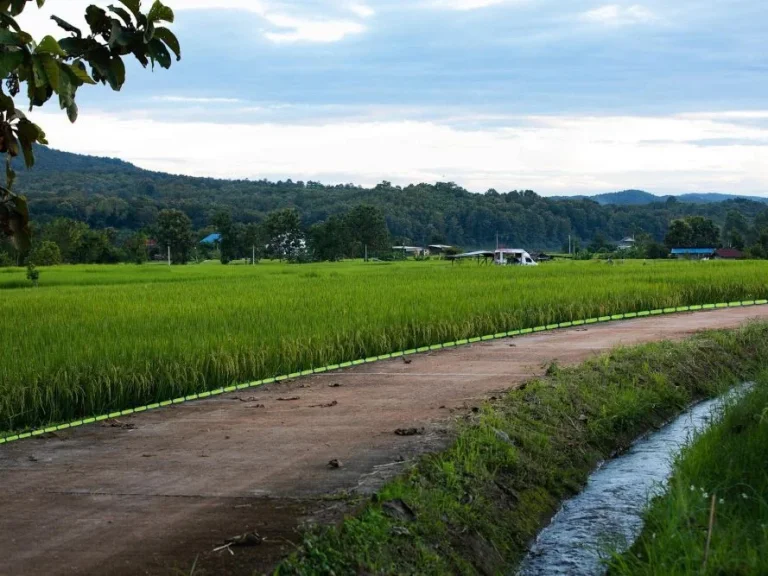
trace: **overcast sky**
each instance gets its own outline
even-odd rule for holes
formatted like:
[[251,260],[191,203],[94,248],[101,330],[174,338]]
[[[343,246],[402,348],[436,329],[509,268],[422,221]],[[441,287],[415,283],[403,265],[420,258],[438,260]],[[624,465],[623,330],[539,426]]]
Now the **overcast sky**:
[[[166,0],[178,15],[174,27],[182,43],[183,60],[168,71],[148,72],[133,64],[122,94],[103,87],[80,90],[80,120],[72,127],[55,105],[34,115],[47,131],[51,145],[63,150],[120,157],[143,167],[176,173],[234,178],[313,180],[366,184],[453,181],[474,191],[531,188],[544,195],[597,193],[637,187],[657,193],[708,191],[768,194],[768,52],[765,39],[768,11],[765,0],[646,0],[608,3],[598,0]],[[30,4],[20,21],[37,34],[55,30],[46,15],[54,13],[74,22],[90,1],[48,0],[44,14]]]

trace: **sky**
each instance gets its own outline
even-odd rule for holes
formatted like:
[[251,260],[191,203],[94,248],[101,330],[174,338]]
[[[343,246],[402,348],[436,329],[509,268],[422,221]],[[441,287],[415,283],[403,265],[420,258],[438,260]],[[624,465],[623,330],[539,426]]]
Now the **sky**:
[[[143,70],[137,63],[129,66],[127,83],[119,94],[106,87],[85,87],[77,94],[81,118],[72,126],[54,102],[31,116],[43,126],[53,147],[68,151],[122,158],[148,169],[201,176],[362,184],[452,181],[472,191],[532,189],[543,195],[595,194],[638,187],[655,193],[724,192],[768,196],[768,51],[764,49],[768,7],[762,0],[235,0],[165,0],[176,12],[175,30],[181,42],[183,59],[168,70]],[[52,12],[77,25],[88,3],[107,4],[92,0],[49,0],[39,12],[32,2],[19,22],[38,37],[48,32],[63,36],[48,17]]]

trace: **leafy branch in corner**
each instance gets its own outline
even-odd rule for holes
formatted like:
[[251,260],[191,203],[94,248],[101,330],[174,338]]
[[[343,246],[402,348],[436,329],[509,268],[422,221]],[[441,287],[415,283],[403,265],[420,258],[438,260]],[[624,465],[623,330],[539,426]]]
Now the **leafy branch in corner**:
[[142,11],[141,0],[117,0],[122,6],[108,6],[106,10],[94,5],[87,6],[85,17],[89,30],[82,30],[56,16],[51,17],[68,36],[57,40],[48,34],[37,43],[30,34],[21,29],[16,19],[32,1],[40,8],[45,4],[44,0],[0,0],[0,153],[6,154],[6,186],[0,186],[0,236],[9,236],[22,254],[30,248],[29,214],[26,199],[12,192],[15,176],[12,160],[22,154],[27,169],[35,166],[34,144],[47,144],[44,131],[16,107],[15,99],[20,98],[24,86],[29,111],[44,105],[55,95],[72,123],[78,118],[78,108],[75,100],[78,89],[84,85],[104,84],[119,92],[126,80],[125,56],[133,56],[144,67],[158,65],[165,69],[170,68],[174,54],[178,61],[181,57],[180,43],[173,32],[162,24],[174,22],[174,12],[159,0],[155,1],[146,13]]

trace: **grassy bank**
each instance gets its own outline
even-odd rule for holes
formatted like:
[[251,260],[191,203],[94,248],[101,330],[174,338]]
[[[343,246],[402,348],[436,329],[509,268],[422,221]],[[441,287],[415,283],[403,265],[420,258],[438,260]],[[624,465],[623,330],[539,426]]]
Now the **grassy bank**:
[[17,430],[135,407],[239,383],[417,347],[511,330],[620,313],[688,305],[768,298],[768,265],[764,262],[639,262],[611,265],[601,262],[562,262],[530,269],[424,262],[364,265],[360,261],[299,266],[265,263],[255,266],[223,266],[212,264],[185,267],[141,266],[84,266],[43,269],[39,289],[30,288],[22,270],[0,270],[0,314],[4,319],[4,346],[0,347],[0,430]]
[[[764,373],[754,391],[728,408],[721,422],[702,435],[679,456],[667,493],[654,501],[646,515],[646,529],[632,551],[612,561],[611,572],[615,575],[686,575],[690,574],[741,575],[768,574],[768,374]],[[710,536],[710,519],[712,519],[709,549],[707,554],[707,541]]]
[[423,458],[409,473],[384,487],[370,504],[337,527],[308,533],[300,551],[277,568],[277,574],[503,574],[522,558],[531,539],[556,510],[560,501],[578,491],[598,462],[629,446],[636,437],[675,416],[694,400],[718,394],[738,381],[754,377],[768,360],[768,324],[756,324],[741,330],[725,333],[710,333],[679,344],[662,343],[614,352],[572,369],[550,368],[550,376],[509,393],[460,425],[456,442],[448,451]]

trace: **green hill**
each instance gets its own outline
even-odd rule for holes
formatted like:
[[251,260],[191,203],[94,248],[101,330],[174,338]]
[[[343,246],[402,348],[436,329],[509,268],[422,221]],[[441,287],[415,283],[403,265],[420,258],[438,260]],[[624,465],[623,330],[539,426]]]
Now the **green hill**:
[[[608,200],[578,198],[562,199],[541,197],[531,191],[472,193],[452,183],[418,184],[401,187],[383,183],[373,188],[350,185],[326,186],[316,182],[228,180],[173,175],[143,170],[121,160],[72,154],[40,147],[37,166],[31,171],[19,170],[18,190],[29,196],[32,219],[37,223],[47,222],[57,217],[67,217],[84,221],[95,228],[111,227],[125,231],[151,228],[159,211],[165,208],[178,208],[189,214],[198,230],[210,226],[213,215],[220,210],[229,210],[237,221],[258,223],[272,210],[287,207],[298,208],[306,225],[323,221],[331,215],[345,212],[359,204],[373,204],[384,212],[391,232],[396,240],[417,243],[445,242],[467,247],[493,246],[498,232],[503,244],[535,248],[560,248],[570,236],[587,241],[600,234],[610,240],[617,240],[631,233],[647,232],[662,239],[670,219],[698,213],[722,223],[728,210],[736,210],[750,219],[767,208],[761,201],[739,200],[701,204],[670,202],[638,190],[610,195]],[[655,202],[639,203],[649,197],[658,198]]]

